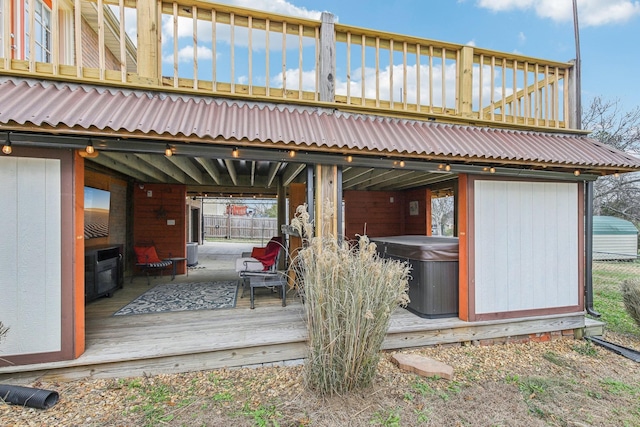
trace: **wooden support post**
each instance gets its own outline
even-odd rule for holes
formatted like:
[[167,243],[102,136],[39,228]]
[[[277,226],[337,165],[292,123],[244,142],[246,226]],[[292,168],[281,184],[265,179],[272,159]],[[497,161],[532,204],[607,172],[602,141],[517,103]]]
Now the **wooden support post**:
[[[289,187],[289,224],[295,216],[298,206],[305,204],[306,200],[306,185],[303,183],[291,183]],[[289,254],[294,258],[298,251],[302,246],[302,241],[300,237],[291,235],[289,238]]]
[[286,190],[283,184],[282,177],[278,176],[277,179],[277,228],[276,234],[281,235],[281,226],[286,224],[287,219],[286,202]]
[[[277,197],[277,228],[276,233],[278,236],[282,236],[281,227],[286,224],[287,219],[286,202],[287,199],[286,190],[283,184],[282,177],[279,176],[277,179],[278,190]],[[280,260],[280,265],[278,265],[278,269],[282,270],[285,266],[288,261],[285,256],[282,256]]]
[[338,167],[335,165],[316,165],[315,184],[316,189],[315,196],[315,220],[316,236],[329,236],[338,237],[338,218],[337,211],[341,206],[341,197],[338,190]]
[[335,72],[336,68],[335,59],[335,48],[336,44],[335,39],[334,15],[324,11],[321,16],[320,47],[318,52],[319,58],[319,91],[320,101],[327,102],[333,102],[335,95]]
[[[338,236],[338,211],[341,207],[341,196],[338,183],[339,177],[337,165],[315,165],[315,185],[314,199],[315,213],[314,218],[316,236]],[[336,70],[335,57],[335,36],[334,15],[324,11],[321,16],[321,21],[319,59],[319,100],[325,102],[334,102],[335,92],[335,74]],[[308,185],[313,184],[308,181]]]
[[458,89],[458,108],[459,112],[462,117],[472,117],[473,83],[473,47],[469,46],[464,46],[461,51],[459,64],[458,65],[459,74]]
[[140,78],[149,79],[150,83],[154,84],[158,84],[160,55],[159,48],[159,40],[160,22],[158,22],[159,11],[157,0],[137,0],[137,70]]
[[425,209],[426,213],[426,236],[432,236],[432,190],[427,188],[425,197],[426,201],[426,205]]
[[76,149],[73,160],[74,204],[74,212],[76,220],[74,222],[74,265],[73,278],[74,282],[73,325],[73,354],[74,358],[80,357],[86,349],[85,332],[85,267],[84,263],[85,257],[84,223],[84,195],[85,167],[84,158],[80,157]]
[[459,311],[458,317],[464,321],[470,321],[474,320],[470,314],[475,313],[475,309],[471,310],[470,304],[474,304],[474,290],[469,279],[470,269],[473,263],[469,256],[472,252],[470,251],[469,230],[470,207],[469,194],[469,180],[467,174],[460,174],[458,180],[458,195],[457,193],[458,208],[457,227],[459,243],[459,299],[458,303]]

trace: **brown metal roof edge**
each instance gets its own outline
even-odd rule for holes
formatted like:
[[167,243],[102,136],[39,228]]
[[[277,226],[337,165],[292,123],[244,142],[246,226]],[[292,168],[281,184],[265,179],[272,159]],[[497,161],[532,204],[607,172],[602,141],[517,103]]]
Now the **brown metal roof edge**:
[[[87,133],[92,126],[101,135],[120,135],[127,133],[134,138],[174,139],[197,142],[207,141],[219,143],[221,137],[226,143],[246,140],[252,146],[258,141],[271,147],[293,144],[311,149],[315,146],[321,151],[364,151],[374,153],[404,154],[429,159],[434,157],[465,161],[477,160],[499,161],[505,163],[545,164],[568,165],[612,169],[625,167],[634,170],[640,169],[640,160],[590,138],[583,136],[470,126],[357,114],[325,109],[242,101],[205,97],[183,96],[102,87],[98,89],[85,85],[54,84],[22,79],[17,83],[12,79],[2,79],[0,89],[8,83],[12,84],[11,97],[7,96],[7,104],[16,103],[15,120],[7,120],[6,115],[14,113],[9,106],[4,113],[0,110],[0,120],[22,124],[15,129],[22,129],[27,122],[32,123],[36,131],[46,124],[60,133],[63,123],[68,129]],[[182,106],[197,110],[209,105],[205,112],[232,116],[237,119],[211,132],[196,132],[179,126],[193,117],[179,116]],[[551,157],[535,160],[530,154],[514,153],[512,141],[501,138],[510,137],[532,139],[534,143],[547,143]],[[562,147],[554,147],[558,139],[585,144],[583,161],[561,159]],[[441,152],[424,150],[424,136],[418,130],[439,134],[435,142],[445,140]],[[133,123],[124,123],[133,115],[122,107],[130,104],[143,107],[150,113],[136,118]],[[82,124],[83,118],[72,108],[80,108],[84,100],[94,117]],[[246,116],[260,120],[275,132],[256,131],[256,124],[248,121]],[[495,153],[480,152],[490,142],[498,144]],[[603,151],[610,154],[608,161],[596,162]],[[378,144],[358,141],[348,140],[365,136]],[[113,125],[114,114],[119,114],[120,127]],[[398,138],[398,133],[411,140],[406,144]],[[478,135],[484,135],[479,142],[471,138],[464,144],[468,135],[478,139]],[[469,152],[460,152],[460,146],[466,145]],[[35,90],[24,91],[20,87],[25,85]],[[37,112],[32,109],[36,104],[43,110]],[[172,128],[170,119],[179,120]],[[52,103],[51,97],[64,98]],[[305,136],[305,132],[316,133],[311,137]],[[565,155],[574,154],[567,149]],[[211,122],[202,124],[211,127]]]

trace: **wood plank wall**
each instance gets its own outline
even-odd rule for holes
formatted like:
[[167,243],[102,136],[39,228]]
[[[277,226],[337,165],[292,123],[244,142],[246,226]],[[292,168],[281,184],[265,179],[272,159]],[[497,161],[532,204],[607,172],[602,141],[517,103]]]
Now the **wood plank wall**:
[[[404,215],[405,219],[405,234],[420,235],[429,235],[427,225],[429,221],[426,219],[430,216],[430,206],[428,194],[427,195],[428,190],[424,188],[404,192],[404,199],[405,211]],[[411,215],[410,206],[412,202],[417,202],[418,206],[417,215]]]
[[[427,235],[427,190],[422,188],[417,190],[392,192],[393,191],[344,191],[345,213],[345,234],[347,238],[354,239],[356,235],[366,233],[370,237],[375,237],[410,234],[415,235]],[[409,206],[410,201],[418,201],[419,205],[418,215],[410,215]]]
[[[160,258],[173,257],[186,257],[186,187],[182,185],[144,184],[135,184],[133,191],[133,245],[152,243],[156,246]],[[178,263],[177,274],[184,274],[184,263]]]

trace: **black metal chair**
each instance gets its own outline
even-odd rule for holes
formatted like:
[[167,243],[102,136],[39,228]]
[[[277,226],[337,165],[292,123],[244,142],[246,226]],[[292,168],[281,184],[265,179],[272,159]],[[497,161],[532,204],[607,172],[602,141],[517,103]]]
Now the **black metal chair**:
[[[159,258],[154,244],[146,245],[134,246],[134,254],[136,258],[135,268],[146,274],[148,285],[150,285],[149,272],[152,271],[159,271],[161,276],[162,276],[165,269],[173,265],[173,261]],[[135,275],[135,270],[131,276],[130,283],[132,283]]]
[[[236,270],[241,281],[242,289],[241,299],[243,297],[245,289],[248,285],[251,295],[251,308],[253,308],[254,287],[268,287],[274,289],[277,287],[282,287],[282,291],[283,305],[285,305],[285,298],[286,290],[282,284],[278,279],[284,276],[284,272],[278,270],[283,253],[286,253],[286,249],[282,243],[282,237],[273,237],[264,248],[254,248],[251,254],[252,256],[238,258],[236,261]],[[270,281],[273,285],[267,285]]]

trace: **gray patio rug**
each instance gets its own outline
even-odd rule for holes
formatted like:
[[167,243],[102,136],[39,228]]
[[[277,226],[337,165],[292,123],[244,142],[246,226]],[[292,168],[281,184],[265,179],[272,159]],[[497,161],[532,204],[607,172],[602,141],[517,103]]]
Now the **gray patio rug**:
[[222,309],[235,307],[238,290],[238,281],[217,281],[212,282],[177,283],[160,284],[147,291],[116,312],[114,316],[122,315],[143,314],[182,311]]

